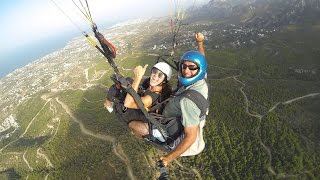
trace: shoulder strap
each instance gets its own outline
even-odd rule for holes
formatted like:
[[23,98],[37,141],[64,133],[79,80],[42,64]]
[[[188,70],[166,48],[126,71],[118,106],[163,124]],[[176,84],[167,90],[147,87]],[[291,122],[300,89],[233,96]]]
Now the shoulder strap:
[[159,101],[160,103],[161,97],[160,99],[161,95],[151,91],[152,90],[148,89],[143,93],[143,96],[149,95],[152,99],[152,102],[151,107],[155,106]]
[[142,112],[149,121],[156,126],[162,129],[164,128],[164,125],[163,125],[159,122],[152,116],[148,113],[144,106],[140,96],[137,93],[131,86],[130,84],[127,88],[126,86],[126,91],[131,95],[137,104],[137,105]]
[[171,97],[167,98],[167,99],[156,104],[149,109],[149,112],[153,112],[158,109],[163,105],[165,104],[163,103],[167,103],[171,98],[172,100],[172,97]]
[[207,114],[206,113],[209,106],[209,103],[207,99],[199,92],[195,90],[189,89],[190,90],[186,90],[179,95],[179,96],[187,98],[194,102],[200,110],[201,112],[199,117],[202,117]]

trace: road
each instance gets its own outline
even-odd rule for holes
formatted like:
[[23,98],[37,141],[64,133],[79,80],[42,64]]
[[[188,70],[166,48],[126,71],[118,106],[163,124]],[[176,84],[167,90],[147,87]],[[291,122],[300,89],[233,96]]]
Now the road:
[[116,143],[116,138],[112,136],[96,133],[93,132],[89,130],[85,127],[81,121],[76,118],[70,109],[66,104],[61,101],[60,101],[58,97],[55,98],[55,99],[62,107],[69,116],[73,121],[79,124],[81,132],[86,135],[91,136],[98,139],[110,142],[113,146],[113,153],[117,156],[126,164],[127,168],[127,173],[128,177],[132,180],[133,180],[137,179],[134,177],[130,161],[129,160],[123,150],[121,145]]
[[244,98],[245,104],[245,110],[248,115],[258,119],[259,123],[259,125],[256,130],[256,135],[259,140],[261,145],[265,151],[268,156],[269,160],[268,164],[268,168],[267,168],[270,174],[275,176],[278,177],[284,178],[295,177],[299,177],[301,174],[310,172],[308,170],[297,174],[277,173],[276,172],[272,165],[272,153],[267,145],[265,145],[258,133],[260,130],[261,122],[263,118],[264,117],[269,113],[273,111],[278,108],[279,105],[284,104],[282,105],[293,103],[293,102],[317,96],[320,96],[320,93],[312,93],[304,95],[300,97],[296,97],[292,99],[287,100],[283,102],[278,102],[274,105],[263,115],[259,114],[255,112],[251,113],[249,109],[249,101],[246,94],[243,90],[246,86],[247,85],[238,79],[242,74],[243,73],[241,71],[237,69],[225,68],[215,66],[213,67],[229,70],[235,70],[239,72],[241,72],[237,75],[230,76],[222,79],[213,79],[207,78],[210,80],[224,80],[232,78],[237,82],[241,84],[241,86],[239,90],[242,94]]

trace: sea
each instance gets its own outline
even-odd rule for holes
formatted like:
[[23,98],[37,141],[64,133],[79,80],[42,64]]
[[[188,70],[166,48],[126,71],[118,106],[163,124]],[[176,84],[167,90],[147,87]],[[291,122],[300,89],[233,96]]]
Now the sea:
[[[76,37],[82,36],[81,31],[73,30],[75,31],[64,32],[48,38],[48,39],[30,44],[14,50],[12,51],[0,54],[0,80],[4,77],[15,70],[23,67],[30,63],[47,55],[54,52],[59,50],[65,47],[69,41]],[[113,22],[111,23],[107,23],[99,25],[99,29],[105,29],[117,23]],[[84,30],[89,34],[91,30],[89,28]]]

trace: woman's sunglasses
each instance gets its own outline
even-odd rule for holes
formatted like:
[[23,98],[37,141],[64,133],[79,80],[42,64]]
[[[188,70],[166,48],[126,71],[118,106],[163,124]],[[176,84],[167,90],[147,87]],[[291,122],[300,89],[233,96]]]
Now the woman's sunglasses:
[[181,68],[183,69],[187,69],[187,68],[192,71],[195,70],[199,69],[200,68],[196,65],[191,65],[181,64]]
[[151,70],[151,74],[158,76],[159,79],[161,79],[165,77],[165,74],[161,71],[156,68],[154,68]]

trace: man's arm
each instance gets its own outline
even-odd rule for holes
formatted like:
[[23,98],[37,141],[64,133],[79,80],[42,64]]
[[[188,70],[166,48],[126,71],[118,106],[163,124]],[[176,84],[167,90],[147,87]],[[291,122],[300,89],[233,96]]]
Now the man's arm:
[[185,137],[184,137],[179,145],[172,151],[166,155],[160,158],[163,162],[166,167],[171,161],[175,159],[191,147],[191,146],[195,141],[196,140],[199,128],[199,125],[195,125],[197,126],[188,127],[184,128]]
[[204,39],[204,35],[202,33],[198,32],[197,34],[196,32],[196,39],[198,47],[198,51],[203,55],[205,55],[204,44],[203,43]]

